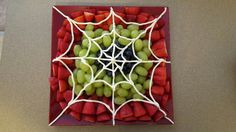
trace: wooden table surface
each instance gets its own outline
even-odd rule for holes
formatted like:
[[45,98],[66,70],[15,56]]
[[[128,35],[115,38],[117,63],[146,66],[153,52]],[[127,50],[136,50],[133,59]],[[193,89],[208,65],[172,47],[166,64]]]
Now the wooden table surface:
[[[45,1],[35,0],[9,0],[9,4],[7,12],[7,19],[5,36],[2,54],[2,59],[0,63],[0,131],[5,132],[11,132],[16,131],[23,132],[46,131],[55,132],[73,131],[88,132],[117,132],[121,131],[138,132],[210,132],[231,132],[236,131],[236,23],[236,0],[210,0],[206,1],[202,0],[164,0],[160,1],[152,0],[147,1],[139,0],[127,0],[122,2],[109,0],[77,0],[77,2],[72,2],[62,3],[63,0],[50,0]],[[48,127],[49,87],[48,81],[50,62],[51,16],[52,5],[57,4],[99,5],[146,5],[157,6],[164,5],[169,7],[170,11],[171,54],[172,56],[172,74],[174,98],[175,124],[171,126],[166,125],[140,126],[117,126],[73,127]]]

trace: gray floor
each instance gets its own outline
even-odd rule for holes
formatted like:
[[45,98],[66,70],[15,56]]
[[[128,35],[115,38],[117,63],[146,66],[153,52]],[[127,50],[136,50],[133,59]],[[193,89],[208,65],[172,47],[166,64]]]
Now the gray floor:
[[1,58],[2,46],[3,44],[4,32],[2,31],[0,31],[0,60]]

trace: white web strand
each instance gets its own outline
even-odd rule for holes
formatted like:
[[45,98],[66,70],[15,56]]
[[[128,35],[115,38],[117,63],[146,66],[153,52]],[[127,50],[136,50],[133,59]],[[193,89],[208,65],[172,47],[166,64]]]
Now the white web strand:
[[[53,6],[54,9],[64,17],[68,20],[71,30],[71,36],[72,38],[68,48],[64,53],[54,59],[53,58],[53,62],[58,61],[62,63],[70,73],[72,77],[73,88],[72,89],[72,97],[68,104],[62,111],[49,125],[50,126],[58,120],[71,105],[75,103],[84,101],[85,102],[91,102],[103,104],[112,114],[112,121],[115,126],[115,116],[119,109],[126,104],[132,101],[136,101],[153,104],[163,113],[165,118],[173,124],[175,124],[160,107],[159,103],[155,101],[151,93],[151,85],[152,81],[150,82],[149,93],[152,100],[151,100],[144,95],[138,91],[134,84],[131,80],[131,74],[133,71],[135,66],[141,63],[157,63],[154,69],[162,62],[166,63],[170,63],[170,62],[156,56],[152,51],[150,46],[151,42],[151,34],[154,27],[156,23],[166,12],[168,8],[164,8],[164,10],[159,17],[145,23],[127,22],[121,17],[114,12],[112,6],[110,9],[110,14],[103,20],[97,23],[89,22],[77,22],[64,14],[60,10]],[[92,77],[88,83],[84,87],[74,99],[74,95],[75,85],[73,73],[67,65],[62,61],[63,59],[68,60],[68,59],[75,60],[79,59],[89,67],[91,71]],[[140,38],[141,35],[146,33],[150,28],[149,35],[148,47],[152,54],[156,60],[150,60],[144,61],[137,57],[134,52],[134,55],[137,60],[128,60],[124,59],[123,53],[128,46],[132,45],[132,50],[134,51],[134,47],[133,45],[136,40]],[[82,99],[78,99],[82,94],[85,89],[94,82],[102,82],[108,86],[112,89],[112,109],[105,103],[101,101],[95,100]],[[146,100],[136,99],[132,99],[127,101],[121,105],[115,110],[114,97],[115,87],[122,83],[128,83],[132,85],[136,92]],[[68,53],[71,48],[74,41],[73,25],[81,32],[82,32],[89,41],[88,48],[86,55],[81,57],[63,57]],[[128,24],[132,24],[140,26],[150,24],[146,29],[135,38],[131,39],[120,35],[116,32],[115,27],[115,20],[114,22],[115,17],[119,18],[123,22],[128,25]],[[97,25],[101,24],[109,19],[112,16],[112,31],[104,34],[99,37],[95,38],[91,38],[77,25],[85,25],[89,24],[93,25]],[[108,50],[113,47],[112,58],[116,59],[121,53],[123,59],[121,62],[125,62],[120,66],[116,64],[112,64],[112,70],[106,68],[112,63],[105,64],[101,63],[102,59],[103,60],[111,61],[111,58],[102,58],[102,54],[106,54],[104,51]],[[101,46],[95,41],[102,38],[107,35],[113,35],[112,43],[106,50],[102,50]],[[86,63],[87,58],[88,59],[98,60],[103,66],[103,68],[98,74],[93,73],[92,67]],[[112,85],[103,80],[95,80],[100,74],[104,70],[108,70],[112,71]],[[91,43],[94,43],[98,47],[101,52],[99,57],[88,57],[89,52],[91,47]],[[130,43],[123,48],[116,46],[115,43],[116,35],[127,40],[130,40]],[[133,62],[137,64],[132,68],[128,77],[122,72],[123,66],[124,68],[124,63]],[[114,80],[115,78],[115,70],[119,69],[126,81],[122,81],[115,84]],[[115,57],[114,48],[118,48],[122,51]],[[153,76],[153,70],[151,75],[151,81],[153,77]],[[116,65],[116,69],[114,66]]]

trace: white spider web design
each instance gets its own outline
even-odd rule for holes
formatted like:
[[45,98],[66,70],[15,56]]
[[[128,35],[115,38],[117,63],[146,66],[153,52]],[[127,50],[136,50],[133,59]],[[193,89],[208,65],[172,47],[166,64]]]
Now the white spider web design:
[[[68,20],[71,30],[71,41],[67,50],[62,54],[54,59],[53,58],[53,62],[60,61],[70,73],[72,78],[73,87],[72,88],[72,97],[68,104],[61,112],[49,125],[50,126],[58,120],[70,106],[76,103],[83,102],[91,102],[98,103],[103,105],[111,112],[112,116],[112,124],[115,125],[115,116],[118,111],[126,104],[132,101],[137,101],[151,104],[156,106],[160,112],[162,112],[165,118],[174,125],[174,122],[169,118],[164,110],[162,110],[159,104],[153,97],[151,91],[152,81],[150,81],[149,90],[150,98],[141,93],[136,87],[134,83],[131,79],[131,74],[137,65],[144,63],[153,63],[155,64],[151,74],[150,80],[153,80],[154,70],[158,67],[160,63],[164,62],[165,63],[170,63],[170,62],[156,56],[151,49],[150,45],[151,41],[151,34],[157,21],[166,13],[167,9],[168,8],[164,8],[164,10],[158,17],[151,21],[145,23],[127,22],[121,17],[115,13],[112,7],[110,9],[110,14],[103,20],[97,23],[89,22],[77,22],[64,14],[54,6],[53,7],[55,10]],[[85,85],[76,97],[74,97],[75,83],[73,73],[70,69],[62,60],[69,60],[67,59],[76,60],[81,60],[82,63],[86,64],[89,68],[91,72],[91,77],[90,82]],[[88,99],[78,99],[83,93],[86,88],[90,85],[96,82],[101,82],[105,84],[111,88],[112,92],[112,108],[107,104],[101,101]],[[122,104],[117,108],[115,108],[114,99],[114,95],[116,87],[123,83],[127,83],[133,86],[134,90],[141,96],[144,98],[142,99],[131,99]],[[89,41],[88,48],[86,55],[79,57],[63,57],[68,53],[72,46],[74,41],[74,37],[73,30],[74,32],[74,27],[78,29]],[[115,29],[116,24],[115,23],[115,17],[119,19],[124,23],[128,25],[128,24],[132,24],[142,26],[150,24],[147,28],[140,33],[136,38],[128,38],[120,35]],[[89,37],[84,30],[83,30],[77,25],[87,25],[85,24],[97,25],[101,24],[109,19],[111,17],[112,19],[112,30],[108,33],[106,33],[98,37],[94,38]],[[147,32],[149,30],[148,48],[153,56],[154,56],[155,60],[142,60],[138,57],[134,51],[134,42]],[[112,43],[107,49],[103,50],[100,45],[95,41],[101,39],[107,35],[113,35]],[[123,52],[130,46],[132,46],[132,50],[136,59],[134,60],[117,60],[117,58],[120,54],[124,59]],[[89,59],[96,60],[103,65],[102,70],[95,75],[91,66],[85,62]],[[106,80],[96,79],[103,70],[107,70],[112,72],[112,80],[111,84],[105,81]],[[99,48],[100,52],[99,57],[88,57],[92,42]],[[115,44],[116,36],[130,41],[124,48],[120,48]],[[125,63],[131,63],[135,63],[127,77],[122,70]],[[125,79],[125,81],[121,81],[117,83],[115,81],[115,73],[118,69]],[[112,47],[112,55],[110,56],[105,53],[107,51],[111,49]],[[115,55],[115,48],[119,49],[121,52]],[[102,61],[107,61],[110,63],[106,64],[102,63]],[[123,63],[122,65],[118,65],[117,62]],[[106,55],[106,58],[103,58],[102,55]],[[107,67],[111,64],[111,68]]]

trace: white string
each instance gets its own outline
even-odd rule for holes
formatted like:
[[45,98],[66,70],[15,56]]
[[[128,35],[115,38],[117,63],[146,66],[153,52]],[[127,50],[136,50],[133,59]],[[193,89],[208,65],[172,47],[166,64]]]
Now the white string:
[[[75,85],[73,73],[67,65],[62,61],[63,59],[67,60],[72,59],[70,60],[75,60],[79,59],[90,68],[92,76],[91,80],[86,84],[74,99],[74,94],[72,94],[72,98],[67,105],[62,111],[49,125],[50,126],[60,118],[69,106],[77,102],[81,102],[82,101],[87,102],[91,102],[103,104],[112,114],[112,121],[115,126],[115,116],[118,110],[123,106],[128,103],[132,101],[138,101],[155,105],[164,115],[165,118],[173,124],[175,124],[160,107],[160,105],[156,102],[151,93],[151,86],[152,80],[150,82],[149,89],[149,93],[152,100],[147,97],[138,91],[138,90],[131,79],[131,74],[136,66],[141,63],[157,63],[154,68],[155,69],[161,62],[168,63],[171,63],[165,59],[159,58],[153,53],[150,47],[151,39],[151,33],[157,21],[166,13],[167,9],[166,6],[159,17],[145,23],[127,22],[121,17],[114,12],[112,7],[110,8],[110,12],[108,16],[103,20],[97,23],[89,22],[83,23],[85,22],[77,22],[64,14],[54,6],[53,7],[55,10],[68,20],[71,30],[71,36],[72,38],[68,48],[64,53],[54,59],[53,58],[53,62],[60,61],[66,68],[70,73],[72,77],[73,88],[72,89],[73,93],[75,89]],[[96,100],[78,99],[82,94],[85,89],[90,85],[96,82],[101,82],[108,86],[112,91],[112,109],[105,103],[101,101]],[[145,34],[150,28],[149,35],[148,47],[152,54],[156,60],[142,60],[136,56],[135,51],[134,55],[137,60],[126,60],[124,56],[123,57],[123,53],[131,44],[133,52],[134,50],[134,42],[139,39],[141,35]],[[132,99],[127,101],[121,105],[116,109],[114,103],[114,97],[115,87],[122,83],[126,83],[131,84],[136,92],[146,100],[136,99]],[[85,37],[89,40],[88,49],[85,55],[81,57],[63,57],[68,53],[72,46],[74,39],[73,29],[73,25],[81,32],[85,35]],[[132,24],[140,26],[152,24],[149,26],[135,38],[131,39],[120,35],[116,32],[115,27],[115,17],[119,18],[123,22],[128,25],[128,24]],[[99,37],[95,38],[91,38],[77,25],[85,25],[89,24],[93,25],[97,25],[101,24],[109,19],[112,16],[112,31],[108,33],[105,33]],[[113,35],[113,39],[112,43],[106,50],[102,50],[101,46],[95,41],[101,39],[107,35]],[[87,59],[97,60],[104,66],[96,75],[93,71],[91,66],[86,63]],[[112,83],[110,84],[103,80],[96,80],[97,78],[104,70],[112,71]],[[101,53],[99,57],[88,57],[89,52],[91,47],[91,43],[94,43],[99,49]],[[123,48],[118,47],[115,43],[116,35],[122,38],[131,41]],[[128,77],[128,79],[122,70],[126,62],[131,62],[136,63],[132,68]],[[119,69],[121,74],[122,74],[126,81],[122,81],[115,84],[115,72]],[[109,50],[109,49],[113,47],[112,56],[107,55],[105,52]],[[114,48],[117,48],[122,51],[115,56]],[[111,62],[105,65],[101,62],[104,60]],[[124,60],[116,60],[120,54]],[[153,79],[154,70],[153,69],[151,76],[151,80]],[[120,62],[123,63],[120,67],[116,62]],[[107,68],[109,65],[113,65],[111,69]],[[103,53],[107,58],[102,58]],[[115,60],[112,64],[112,59]]]

